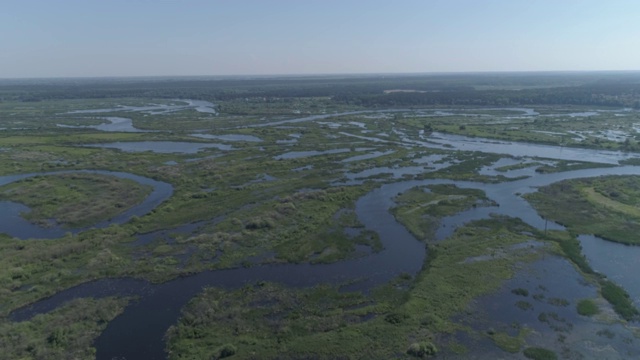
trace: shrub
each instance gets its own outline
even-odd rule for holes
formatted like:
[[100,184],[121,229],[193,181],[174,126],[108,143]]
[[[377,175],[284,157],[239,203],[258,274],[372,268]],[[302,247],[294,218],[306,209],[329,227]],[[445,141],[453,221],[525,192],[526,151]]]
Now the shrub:
[[548,301],[549,304],[556,306],[560,306],[565,307],[569,305],[571,303],[567,300],[562,298],[550,298]]
[[408,318],[409,317],[407,314],[399,313],[390,313],[385,316],[385,321],[386,321],[391,324],[398,324],[402,322]]
[[638,317],[639,313],[633,304],[627,292],[622,288],[610,281],[606,280],[601,280],[601,291],[602,295],[613,307],[616,313],[626,320],[632,320]]
[[574,239],[559,241],[559,244],[566,256],[575,264],[585,273],[590,274],[594,273],[593,270],[588,263],[586,259],[582,253],[582,249],[580,244],[577,239],[573,238]]
[[517,301],[515,305],[520,309],[525,311],[534,309],[533,308],[533,305],[530,303],[526,301]]
[[420,342],[418,343],[412,343],[408,349],[406,354],[416,357],[420,357],[420,358],[428,356],[434,356],[437,352],[437,348],[433,343],[429,342]]
[[557,355],[552,351],[544,348],[534,347],[529,347],[524,350],[524,354],[526,358],[537,360],[557,360]]
[[216,351],[216,355],[212,358],[215,359],[220,359],[228,357],[233,356],[237,351],[236,347],[232,344],[226,344],[222,346]]
[[597,314],[599,311],[598,307],[593,300],[589,299],[583,299],[578,302],[577,307],[577,311],[580,315],[587,316],[591,316]]
[[245,228],[249,230],[268,229],[274,228],[275,226],[274,222],[270,219],[260,218],[256,218],[249,221]]
[[516,295],[527,297],[529,294],[528,290],[523,288],[515,288],[517,289],[512,289],[511,292]]

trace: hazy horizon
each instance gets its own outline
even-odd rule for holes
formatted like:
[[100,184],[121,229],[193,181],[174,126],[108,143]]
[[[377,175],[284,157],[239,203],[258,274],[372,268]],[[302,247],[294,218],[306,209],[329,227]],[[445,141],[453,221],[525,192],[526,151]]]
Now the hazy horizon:
[[333,76],[475,73],[548,72],[615,72],[640,70],[640,50],[633,41],[640,36],[640,25],[635,16],[640,10],[640,3],[624,0],[610,2],[569,0],[561,2],[546,0],[532,2],[497,0],[481,2],[469,0],[430,1],[408,0],[391,3],[386,1],[333,1],[313,2],[286,0],[260,1],[256,0],[216,1],[191,0],[178,2],[61,0],[55,2],[40,0],[25,1],[5,0],[0,16],[3,50],[0,54],[0,79],[42,78],[175,77],[230,77]]
[[479,75],[576,75],[599,74],[640,74],[640,70],[566,70],[554,71],[470,71],[448,72],[396,73],[330,73],[300,74],[296,73],[288,74],[240,74],[218,75],[130,75],[120,76],[116,75],[98,76],[66,76],[32,77],[0,77],[0,81],[41,80],[100,80],[137,79],[141,80],[150,79],[169,79],[173,80],[186,79],[219,80],[227,79],[231,80],[254,79],[306,78],[356,78],[379,77],[389,76],[390,77],[434,76]]

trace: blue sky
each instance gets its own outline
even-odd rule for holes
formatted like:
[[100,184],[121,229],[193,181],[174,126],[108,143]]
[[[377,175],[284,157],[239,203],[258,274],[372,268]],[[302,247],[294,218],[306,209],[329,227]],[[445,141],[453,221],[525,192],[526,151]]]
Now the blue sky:
[[387,0],[226,0],[193,0],[171,1],[125,0],[0,0],[0,78],[32,77],[287,74],[388,73],[500,71],[640,70],[640,0]]

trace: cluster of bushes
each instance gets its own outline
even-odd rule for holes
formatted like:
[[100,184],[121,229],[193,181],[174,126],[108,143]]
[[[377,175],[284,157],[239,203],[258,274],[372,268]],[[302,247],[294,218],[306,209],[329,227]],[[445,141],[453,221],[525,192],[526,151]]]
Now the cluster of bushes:
[[524,350],[524,354],[526,358],[537,360],[557,360],[557,355],[552,351],[544,348],[536,347],[529,347]]
[[601,292],[603,297],[613,306],[615,311],[626,320],[630,321],[631,320],[637,319],[640,314],[633,304],[633,303],[629,295],[625,290],[609,280],[601,280]]
[[[604,279],[600,279],[601,293],[604,298],[613,306],[615,312],[628,321],[640,318],[640,313],[634,305],[629,295],[623,288],[608,280]],[[590,274],[595,273],[588,263],[586,259],[582,254],[582,250],[579,242],[575,239],[569,239],[558,242],[566,256],[585,273]],[[592,315],[597,313],[597,306],[591,301],[582,300],[578,305],[578,312],[582,315]]]
[[437,354],[437,348],[433,343],[424,341],[426,342],[420,342],[412,343],[408,349],[407,354],[415,357],[424,358],[422,357],[432,356]]
[[559,244],[565,255],[575,264],[579,267],[581,271],[587,274],[593,274],[594,272],[588,263],[588,262],[582,253],[582,249],[580,244],[577,239],[570,239],[559,241]]
[[521,296],[527,297],[529,294],[528,290],[523,288],[515,288],[517,289],[512,289],[511,292],[516,295]]
[[599,311],[598,307],[593,300],[589,299],[584,299],[580,301],[579,301],[577,305],[577,311],[580,315],[587,316],[591,316],[597,314]]

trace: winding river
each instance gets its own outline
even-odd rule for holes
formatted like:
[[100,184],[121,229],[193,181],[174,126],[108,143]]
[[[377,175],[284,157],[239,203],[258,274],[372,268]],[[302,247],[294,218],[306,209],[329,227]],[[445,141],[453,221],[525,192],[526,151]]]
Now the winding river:
[[[522,180],[493,184],[435,179],[404,181],[383,185],[360,198],[356,203],[357,216],[367,229],[377,232],[384,246],[384,251],[364,257],[328,264],[311,265],[307,264],[260,265],[254,267],[207,271],[175,279],[161,284],[153,284],[137,279],[103,279],[75,286],[13,312],[9,317],[15,321],[24,321],[37,314],[48,312],[72,299],[85,297],[126,296],[139,296],[139,300],[131,303],[120,316],[111,321],[95,343],[98,359],[165,359],[163,336],[167,329],[177,322],[181,309],[206,286],[235,288],[259,281],[272,281],[295,287],[308,287],[321,283],[348,284],[345,289],[366,291],[374,286],[388,281],[403,273],[414,275],[422,268],[426,254],[424,244],[415,239],[388,211],[394,206],[393,197],[413,187],[434,184],[453,184],[459,187],[483,190],[499,206],[474,208],[444,219],[436,236],[441,239],[448,236],[457,228],[472,220],[487,218],[493,213],[516,217],[537,228],[562,229],[560,225],[546,221],[519,195],[535,191],[537,187],[568,179],[613,175],[640,175],[640,166],[620,166],[607,168],[590,169],[548,174],[538,174]],[[101,171],[90,172],[123,177],[154,186],[154,192],[139,206],[113,219],[109,223],[126,221],[133,215],[144,215],[173,193],[170,185],[131,174]],[[11,224],[3,222],[0,231],[25,238],[59,237],[42,234],[24,236],[19,231],[11,230]],[[0,185],[30,177],[44,173],[0,177]],[[596,158],[610,164],[613,158],[618,156],[615,162],[627,156],[616,153]],[[640,289],[626,287],[638,305],[640,297]],[[580,149],[580,156],[597,155],[600,151]],[[326,118],[321,115],[297,120],[305,121]],[[557,154],[563,150],[557,147],[545,146]],[[448,139],[449,142],[463,141],[459,148],[464,149],[464,139]],[[518,147],[517,143],[504,142],[506,147]],[[490,144],[482,144],[484,151],[491,151]],[[17,206],[10,202],[8,208]],[[295,122],[288,120],[279,123]],[[102,223],[95,226],[108,226]]]
[[151,186],[153,190],[141,203],[107,220],[98,223],[86,228],[67,229],[59,226],[44,228],[31,223],[20,216],[21,213],[29,211],[28,207],[18,203],[6,201],[0,202],[0,232],[22,239],[36,238],[41,239],[49,239],[61,237],[67,232],[76,233],[92,228],[103,228],[113,224],[121,224],[127,221],[133,216],[142,216],[147,214],[172,195],[173,191],[172,185],[141,176],[123,172],[96,170],[73,170],[67,171],[32,173],[16,175],[0,176],[0,186],[31,177],[53,175],[57,174],[86,173],[112,176],[135,181],[143,185]]
[[[127,307],[123,314],[114,319],[96,341],[97,359],[109,359],[116,357],[131,359],[143,358],[160,359],[165,357],[163,337],[168,327],[176,322],[183,307],[206,286],[216,286],[234,288],[258,281],[273,281],[296,287],[306,287],[325,282],[336,283],[356,281],[348,288],[354,290],[366,290],[377,284],[386,282],[402,273],[416,274],[421,268],[426,255],[424,245],[413,237],[389,212],[396,195],[413,187],[434,184],[453,184],[462,188],[474,188],[484,190],[489,198],[498,203],[497,207],[471,209],[446,219],[438,232],[440,237],[447,236],[456,228],[471,220],[485,218],[491,213],[519,217],[530,225],[542,229],[546,223],[526,201],[516,194],[535,191],[535,187],[547,185],[561,180],[608,175],[640,175],[640,167],[627,166],[621,167],[583,170],[541,175],[517,181],[497,184],[490,184],[444,180],[412,180],[383,185],[360,198],[356,204],[357,215],[366,228],[375,231],[379,234],[385,248],[382,252],[361,258],[323,265],[297,264],[269,265],[204,272],[155,285],[136,279],[105,279],[82,284],[13,312],[10,317],[16,321],[26,320],[34,315],[52,310],[69,300],[89,296],[97,297],[137,295],[141,298]],[[556,224],[550,224],[549,228],[562,228]],[[636,300],[639,294],[632,294]]]

